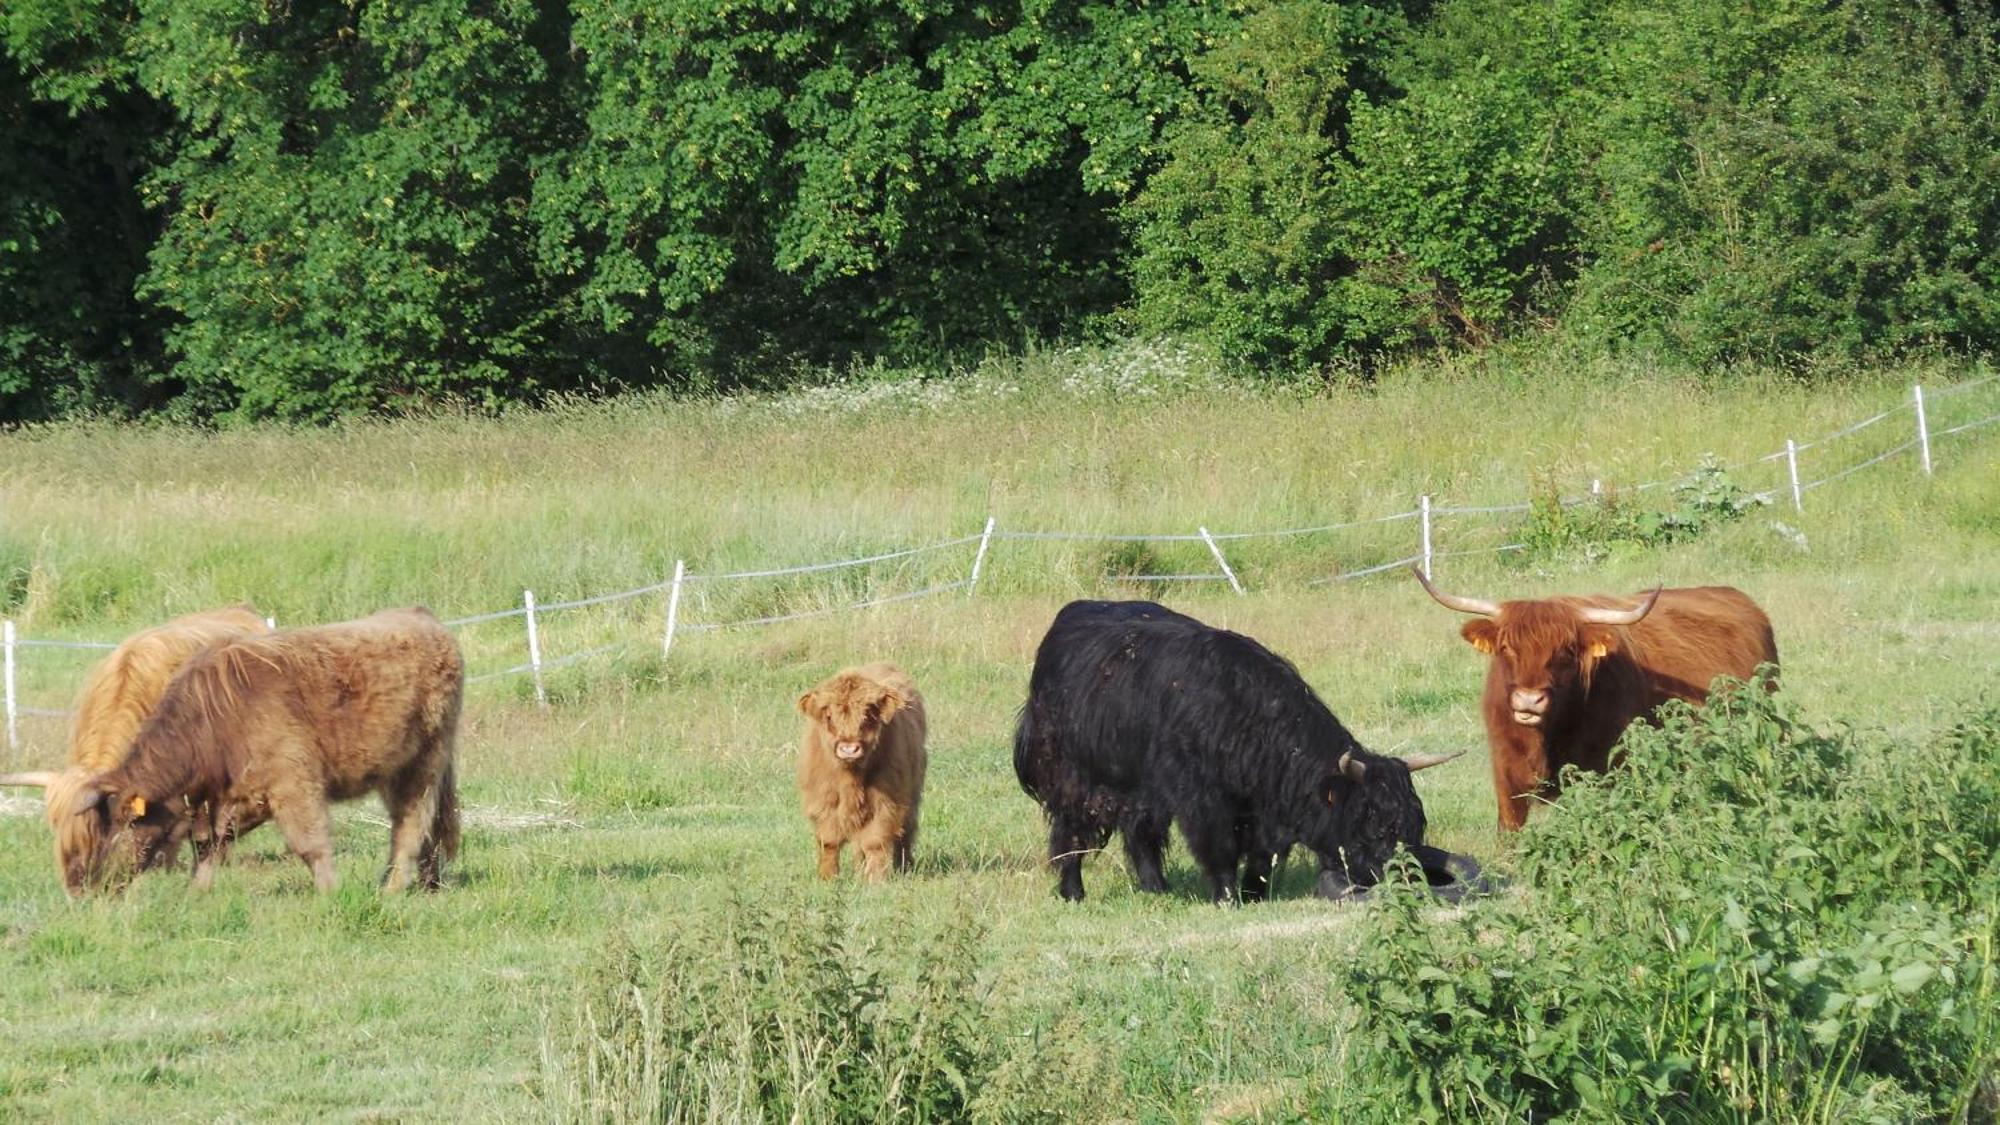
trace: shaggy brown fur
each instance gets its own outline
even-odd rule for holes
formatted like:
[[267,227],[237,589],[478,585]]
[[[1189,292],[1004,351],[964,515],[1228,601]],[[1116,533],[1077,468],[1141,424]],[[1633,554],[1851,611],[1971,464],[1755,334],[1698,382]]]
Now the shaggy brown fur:
[[[439,884],[441,858],[456,854],[460,835],[452,755],[463,687],[463,662],[454,639],[427,609],[386,610],[356,621],[233,640],[201,653],[173,680],[153,717],[141,728],[127,762],[95,781],[110,823],[133,836],[139,855],[175,845],[191,830],[189,809],[213,809],[215,839],[226,840],[233,823],[268,813],[324,892],[335,885],[328,804],[376,791],[391,814],[391,848],[385,888],[402,889],[415,871],[427,888]],[[203,863],[219,861],[219,846]]]
[[797,777],[805,815],[812,821],[819,847],[818,874],[823,880],[837,877],[842,847],[851,839],[860,851],[863,873],[871,882],[884,880],[892,864],[898,872],[910,869],[926,765],[924,705],[912,679],[894,664],[877,662],[839,672],[800,697],[796,707],[808,720],[797,763]]
[[100,869],[106,857],[101,854],[105,839],[96,810],[82,803],[95,777],[122,764],[143,721],[152,714],[173,674],[193,655],[212,644],[232,638],[270,632],[265,620],[253,607],[243,605],[182,616],[129,637],[89,672],[75,703],[66,770],[19,776],[25,784],[43,784],[47,819],[51,829],[58,873],[70,895],[82,894],[90,873]]
[[[1671,698],[1704,703],[1713,680],[1720,676],[1749,680],[1759,666],[1779,664],[1771,621],[1750,598],[1732,587],[1663,589],[1650,612],[1636,624],[1621,627],[1586,623],[1577,614],[1583,608],[1630,609],[1631,600],[1599,595],[1502,602],[1498,618],[1474,618],[1460,630],[1469,644],[1492,657],[1482,704],[1488,734],[1500,824],[1506,831],[1521,828],[1533,803],[1557,795],[1563,765],[1601,773],[1613,766],[1612,749],[1627,726]],[[1521,711],[1524,700],[1541,709],[1540,715]]]

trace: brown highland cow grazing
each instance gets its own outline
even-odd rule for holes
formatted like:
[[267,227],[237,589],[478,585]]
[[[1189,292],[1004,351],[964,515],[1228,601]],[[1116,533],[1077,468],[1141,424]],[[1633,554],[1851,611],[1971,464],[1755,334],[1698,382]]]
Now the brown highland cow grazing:
[[[83,893],[90,872],[100,870],[107,857],[100,853],[106,841],[96,810],[81,803],[93,778],[122,764],[142,723],[153,713],[171,678],[194,653],[221,641],[270,631],[265,619],[248,605],[185,615],[129,637],[90,671],[75,703],[66,769],[0,776],[0,784],[43,786],[59,876],[72,896]],[[246,832],[255,823],[242,823],[237,830]]]
[[819,846],[818,873],[823,880],[837,876],[841,849],[851,839],[860,851],[863,872],[870,881],[883,881],[892,863],[899,872],[910,868],[926,764],[924,704],[911,678],[894,664],[879,662],[840,671],[800,697],[796,705],[808,721],[797,764],[797,777],[805,814],[813,823]]
[[[438,886],[442,858],[456,854],[459,836],[453,757],[463,684],[463,661],[453,638],[427,609],[385,610],[359,620],[230,641],[199,654],[174,678],[153,717],[140,729],[127,762],[92,783],[106,825],[131,834],[141,862],[158,849],[176,847],[191,829],[190,810],[214,809],[213,834],[221,842],[243,817],[269,815],[324,892],[336,885],[328,804],[375,792],[381,795],[391,820],[391,848],[385,888],[402,889],[416,872],[425,887]],[[202,860],[196,878],[204,879],[221,857],[220,846]]]

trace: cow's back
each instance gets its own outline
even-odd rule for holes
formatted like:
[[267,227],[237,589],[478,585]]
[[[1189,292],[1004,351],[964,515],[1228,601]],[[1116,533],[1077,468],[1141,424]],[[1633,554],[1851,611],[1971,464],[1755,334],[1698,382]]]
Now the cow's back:
[[1239,788],[1237,772],[1260,758],[1248,744],[1279,740],[1290,746],[1320,748],[1342,744],[1345,734],[1289,663],[1252,640],[1150,603],[1077,602],[1060,612],[1039,650],[1016,738],[1016,774],[1026,792],[1044,801],[1165,804],[1204,787]]
[[354,621],[298,630],[256,640],[270,658],[259,678],[265,681],[253,721],[284,728],[282,738],[308,741],[330,796],[340,800],[372,790],[456,726],[462,697],[463,661],[453,637],[426,609],[386,610]]
[[1712,681],[1721,676],[1748,681],[1760,665],[1779,663],[1772,624],[1762,609],[1744,593],[1728,585],[1666,589],[1645,619],[1627,629],[1628,649],[1659,695],[1699,702],[1705,699]]
[[897,665],[887,662],[874,662],[858,668],[863,675],[894,690],[905,701],[883,728],[876,753],[880,757],[871,780],[889,791],[899,800],[913,807],[919,799],[927,766],[927,714],[924,700],[912,677]]

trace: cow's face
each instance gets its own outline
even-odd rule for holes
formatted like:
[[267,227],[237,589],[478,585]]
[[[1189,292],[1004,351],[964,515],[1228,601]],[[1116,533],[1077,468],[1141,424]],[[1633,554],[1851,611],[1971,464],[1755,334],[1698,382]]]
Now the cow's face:
[[1463,624],[1462,635],[1474,648],[1493,657],[1494,672],[1504,687],[1512,721],[1521,727],[1538,728],[1558,723],[1587,693],[1596,666],[1619,645],[1615,629],[1585,621],[1572,609],[1554,602],[1506,602],[1497,617],[1474,619]]
[[884,728],[906,703],[902,696],[885,685],[857,676],[841,676],[801,696],[797,705],[800,712],[821,728],[830,752],[839,763],[851,769],[863,768],[872,756]]
[[156,802],[145,802],[143,798],[134,797],[126,800],[114,813],[114,821],[122,838],[123,847],[128,848],[135,870],[142,871],[171,865],[180,854],[191,833],[192,823],[184,800],[178,797]]
[[1631,608],[1615,608],[1564,601],[1512,601],[1503,603],[1444,593],[1436,589],[1421,569],[1411,568],[1428,594],[1442,605],[1477,617],[1461,628],[1466,641],[1494,658],[1494,675],[1503,686],[1513,723],[1529,728],[1543,728],[1559,724],[1571,705],[1587,693],[1596,667],[1620,645],[1618,629],[1638,624],[1651,612],[1663,591],[1658,586]]
[[191,822],[181,798],[153,802],[140,795],[106,792],[87,795],[84,814],[96,819],[90,836],[95,842],[87,856],[75,857],[75,871],[65,862],[65,881],[77,889],[90,883],[115,884],[134,873],[171,864],[190,834]]
[[1386,865],[1399,848],[1436,858],[1449,855],[1423,846],[1427,819],[1411,778],[1412,772],[1451,761],[1460,754],[1421,754],[1398,758],[1348,752],[1342,756],[1336,768],[1321,779],[1318,796],[1327,813],[1312,845],[1322,856],[1336,860],[1339,869],[1326,872],[1344,892],[1371,887],[1381,879]]
[[1323,797],[1341,817],[1346,828],[1340,851],[1347,877],[1356,887],[1370,887],[1380,880],[1385,865],[1400,845],[1413,847],[1423,842],[1427,821],[1406,765],[1394,759],[1373,759],[1360,774],[1351,762],[1344,774],[1327,777]]

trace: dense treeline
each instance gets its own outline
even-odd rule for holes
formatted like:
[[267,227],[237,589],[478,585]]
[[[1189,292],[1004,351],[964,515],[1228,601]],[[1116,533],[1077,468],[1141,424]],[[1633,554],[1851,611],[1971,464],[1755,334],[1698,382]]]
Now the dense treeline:
[[1940,1],[1622,0],[1088,4],[757,0],[12,0],[1,9],[0,419],[32,419],[83,409],[312,417],[448,395],[486,401],[619,386],[726,387],[781,382],[804,367],[870,357],[911,363],[1063,334],[1168,333],[1204,340],[1252,369],[1282,375],[1435,347],[1480,347],[1528,331],[1698,363],[1992,348],[2000,338],[2000,63],[1992,14]]

